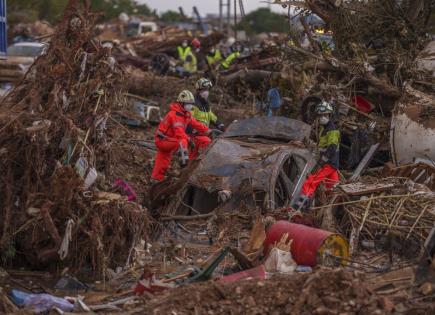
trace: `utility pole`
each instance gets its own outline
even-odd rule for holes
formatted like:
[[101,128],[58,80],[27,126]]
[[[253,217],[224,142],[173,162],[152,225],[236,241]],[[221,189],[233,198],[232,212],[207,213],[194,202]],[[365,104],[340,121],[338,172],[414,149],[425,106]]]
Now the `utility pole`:
[[237,24],[237,0],[234,0],[234,37],[237,41],[237,28],[236,30]]
[[219,0],[219,30],[222,30],[223,28],[223,0]]
[[228,30],[229,30],[230,16],[230,1],[232,0],[219,0],[219,29],[222,31],[224,28],[224,9],[226,9],[227,14],[226,21]]
[[186,16],[182,7],[180,5],[179,10],[179,12],[184,22],[186,20]]
[[230,34],[231,25],[230,21],[231,23],[231,0],[227,0],[227,9],[228,7],[227,14],[227,33]]

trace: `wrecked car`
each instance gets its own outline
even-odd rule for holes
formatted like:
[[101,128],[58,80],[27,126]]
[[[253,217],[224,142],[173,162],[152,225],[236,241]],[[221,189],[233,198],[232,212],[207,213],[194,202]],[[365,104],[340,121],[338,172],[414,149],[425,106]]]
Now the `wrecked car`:
[[44,53],[48,45],[44,43],[34,42],[20,42],[12,45],[8,47],[7,52],[8,56],[5,60],[0,60],[0,82],[1,88],[5,89],[6,91],[12,89],[12,83],[16,82],[22,78],[30,67],[33,64],[37,57]]
[[309,136],[312,128],[304,122],[283,117],[256,117],[233,122],[225,133],[213,142],[199,160],[197,165],[190,173],[187,180],[177,194],[176,198],[171,198],[161,213],[167,213],[189,215],[192,211],[200,213],[208,213],[220,207],[234,209],[243,204],[252,207],[257,207],[264,210],[289,206],[293,196],[297,196],[304,180],[315,164],[314,153],[303,143]]

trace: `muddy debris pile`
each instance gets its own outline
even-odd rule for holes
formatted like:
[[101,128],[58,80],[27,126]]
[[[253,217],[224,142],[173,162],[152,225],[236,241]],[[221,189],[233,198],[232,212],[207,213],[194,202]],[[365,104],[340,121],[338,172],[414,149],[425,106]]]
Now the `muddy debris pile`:
[[0,160],[2,197],[0,201],[0,251],[3,264],[16,261],[35,267],[45,267],[61,261],[70,266],[91,266],[94,271],[100,271],[108,265],[123,262],[135,240],[145,237],[149,220],[146,210],[137,204],[128,202],[121,194],[111,194],[97,189],[108,166],[105,158],[111,148],[107,132],[111,110],[124,105],[123,88],[123,73],[108,52],[92,39],[94,26],[98,15],[90,13],[90,2],[71,0],[45,54],[38,58],[25,77],[0,105]]
[[159,297],[148,302],[143,311],[150,314],[168,314],[176,312],[178,314],[248,314],[337,314],[346,312],[352,314],[385,314],[392,310],[386,310],[381,298],[372,293],[364,284],[360,276],[351,272],[332,270],[322,270],[312,274],[299,274],[290,280],[285,277],[276,277],[263,281],[250,280],[229,284],[213,282],[192,285],[170,291]]

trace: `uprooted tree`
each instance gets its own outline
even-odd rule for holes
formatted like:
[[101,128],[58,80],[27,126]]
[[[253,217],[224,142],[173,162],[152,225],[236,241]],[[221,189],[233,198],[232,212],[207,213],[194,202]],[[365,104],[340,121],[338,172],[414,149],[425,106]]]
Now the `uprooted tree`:
[[146,234],[147,213],[137,205],[120,201],[101,202],[89,194],[83,194],[83,179],[92,167],[101,173],[108,169],[110,140],[106,134],[107,122],[111,109],[124,103],[123,92],[123,73],[107,50],[93,40],[93,28],[98,15],[90,13],[90,1],[70,0],[63,18],[50,42],[47,52],[36,61],[24,78],[0,105],[0,254],[3,263],[12,261],[41,266],[59,262],[62,257],[71,266],[91,265],[96,270],[101,270],[112,263],[124,263],[130,248]]

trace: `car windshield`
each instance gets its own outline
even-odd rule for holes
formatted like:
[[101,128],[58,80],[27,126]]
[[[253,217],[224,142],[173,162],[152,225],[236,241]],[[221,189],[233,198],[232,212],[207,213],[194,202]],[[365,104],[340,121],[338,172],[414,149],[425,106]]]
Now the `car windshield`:
[[31,57],[35,57],[40,56],[43,50],[43,46],[41,45],[36,46],[30,45],[13,45],[8,48],[8,55],[11,56],[18,56]]

